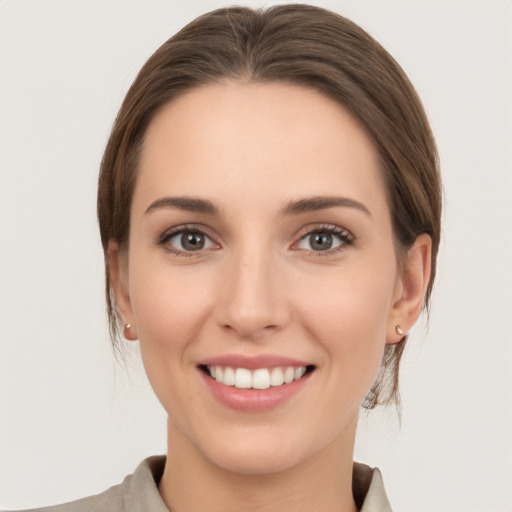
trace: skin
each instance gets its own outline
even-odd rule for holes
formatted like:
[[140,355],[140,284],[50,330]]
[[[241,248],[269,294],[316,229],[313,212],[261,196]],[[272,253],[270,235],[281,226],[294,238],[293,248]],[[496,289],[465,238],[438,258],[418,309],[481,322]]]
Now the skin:
[[[418,318],[429,278],[430,238],[422,234],[408,253],[404,273],[398,269],[388,203],[373,144],[361,127],[342,107],[317,92],[293,85],[228,82],[195,89],[162,108],[150,125],[145,138],[132,205],[129,249],[121,252],[114,241],[109,250],[111,276],[119,309],[125,322],[133,325],[126,334],[129,339],[139,339],[144,366],[154,390],[168,414],[168,461],[159,488],[166,505],[174,512],[189,511],[294,510],[355,511],[351,488],[353,450],[359,407],[377,375],[385,344],[401,341],[394,328],[399,324],[406,333]],[[287,402],[272,410],[256,413],[229,409],[211,395],[197,366],[203,359],[224,354],[274,354],[305,360],[316,367],[305,386]],[[337,205],[305,212],[282,214],[290,202],[318,196],[348,198],[363,206]],[[178,235],[162,242],[162,235],[187,223],[207,233],[205,249],[185,252]],[[210,201],[219,213],[194,212],[167,205],[148,207],[165,197],[190,197]],[[326,227],[343,229],[353,243],[332,234],[333,248],[326,251],[314,250],[309,235]]]

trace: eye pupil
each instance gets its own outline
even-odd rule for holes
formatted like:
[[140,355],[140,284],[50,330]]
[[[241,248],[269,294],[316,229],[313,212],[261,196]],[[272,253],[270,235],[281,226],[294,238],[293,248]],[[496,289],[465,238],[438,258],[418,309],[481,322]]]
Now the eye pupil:
[[331,248],[333,243],[333,238],[331,234],[325,233],[315,233],[310,236],[310,244],[313,250],[323,251],[327,250]]
[[181,243],[184,249],[191,251],[199,250],[203,248],[205,244],[205,237],[200,233],[184,233],[181,238]]

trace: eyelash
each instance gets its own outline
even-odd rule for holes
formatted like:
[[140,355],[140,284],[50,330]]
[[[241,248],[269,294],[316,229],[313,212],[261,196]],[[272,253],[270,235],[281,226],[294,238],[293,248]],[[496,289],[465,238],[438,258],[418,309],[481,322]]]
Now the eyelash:
[[341,243],[337,247],[321,251],[307,250],[309,256],[318,257],[327,257],[335,255],[347,249],[347,247],[353,245],[355,242],[355,237],[347,230],[335,225],[323,224],[307,228],[307,230],[294,245],[296,245],[305,240],[309,237],[315,234],[326,234],[333,235],[339,239]]
[[[328,249],[322,251],[306,250],[309,255],[315,257],[327,257],[345,250],[349,246],[355,244],[355,237],[347,230],[338,226],[327,224],[322,224],[308,228],[300,237],[298,241],[293,244],[292,248],[314,234],[324,234],[333,235],[338,238],[341,242],[337,247]],[[168,242],[174,237],[188,233],[198,234],[205,237],[215,244],[209,235],[201,227],[194,225],[186,225],[177,227],[165,232],[156,238],[156,244],[163,247],[165,251],[179,257],[192,257],[205,251],[204,250],[192,251],[182,251],[171,246]]]
[[179,235],[182,235],[186,233],[190,233],[202,235],[211,241],[211,237],[205,232],[205,230],[195,225],[185,225],[183,226],[177,227],[165,232],[161,235],[157,237],[156,244],[163,247],[165,251],[179,257],[192,257],[196,255],[195,253],[201,253],[201,250],[195,251],[182,251],[173,247],[168,244],[169,240]]

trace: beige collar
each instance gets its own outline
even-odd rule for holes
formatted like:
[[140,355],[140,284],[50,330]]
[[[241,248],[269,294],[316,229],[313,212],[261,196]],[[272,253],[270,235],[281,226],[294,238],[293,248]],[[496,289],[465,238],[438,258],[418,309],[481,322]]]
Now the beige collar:
[[[150,510],[154,512],[169,512],[159,494],[157,485],[163,473],[166,456],[153,456],[142,461],[133,474],[125,478],[122,485],[124,502],[127,507],[125,512],[146,512]],[[353,491],[356,504],[361,512],[392,512],[384,487],[381,473],[377,467],[373,469],[366,465],[354,462],[353,479]]]

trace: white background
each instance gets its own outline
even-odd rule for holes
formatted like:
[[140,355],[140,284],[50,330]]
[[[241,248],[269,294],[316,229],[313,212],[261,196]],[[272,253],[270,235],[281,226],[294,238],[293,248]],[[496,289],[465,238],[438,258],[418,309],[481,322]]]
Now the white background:
[[[0,9],[0,508],[20,508],[61,502],[96,493],[120,481],[147,455],[165,452],[165,416],[148,385],[135,353],[125,369],[114,361],[108,342],[103,299],[103,260],[95,216],[97,170],[109,130],[122,98],[139,67],[162,42],[198,14],[225,4],[217,1],[109,0],[3,0]],[[421,95],[439,143],[446,194],[442,252],[429,329],[416,328],[402,371],[403,419],[401,430],[393,410],[377,411],[362,419],[355,458],[381,467],[394,512],[512,511],[512,275],[510,259],[512,252],[512,65],[512,3],[506,0],[456,1],[339,0],[312,3],[331,8],[361,24],[389,50],[406,70]],[[246,5],[261,6],[262,2],[239,1]]]

